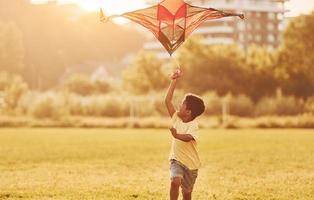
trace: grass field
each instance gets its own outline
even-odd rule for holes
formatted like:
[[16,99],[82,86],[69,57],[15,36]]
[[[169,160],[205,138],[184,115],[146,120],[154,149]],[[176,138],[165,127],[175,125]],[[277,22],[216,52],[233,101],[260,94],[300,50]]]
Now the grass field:
[[[157,129],[132,130],[114,129],[0,129],[0,199],[76,199],[133,200],[168,199],[169,179],[169,165],[167,159],[170,146],[170,134],[167,130]],[[281,130],[201,130],[199,145],[203,166],[200,170],[194,193],[194,199],[199,200],[246,200],[262,200],[266,199],[291,200],[314,200],[314,130]]]

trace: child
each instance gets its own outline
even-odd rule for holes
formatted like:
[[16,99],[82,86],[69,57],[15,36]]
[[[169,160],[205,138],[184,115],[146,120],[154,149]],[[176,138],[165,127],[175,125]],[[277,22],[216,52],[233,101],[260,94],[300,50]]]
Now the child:
[[198,124],[194,119],[203,113],[205,109],[204,103],[202,99],[192,94],[187,94],[184,99],[180,108],[177,112],[172,103],[172,99],[177,81],[182,75],[180,70],[177,70],[171,77],[172,80],[166,96],[165,102],[168,112],[172,119],[172,126],[170,129],[173,137],[171,150],[169,160],[170,158],[170,175],[171,179],[170,196],[170,200],[177,200],[179,195],[179,189],[181,185],[183,200],[190,200],[194,184],[198,174],[198,169],[200,166],[200,161],[197,148],[198,134],[197,136]]

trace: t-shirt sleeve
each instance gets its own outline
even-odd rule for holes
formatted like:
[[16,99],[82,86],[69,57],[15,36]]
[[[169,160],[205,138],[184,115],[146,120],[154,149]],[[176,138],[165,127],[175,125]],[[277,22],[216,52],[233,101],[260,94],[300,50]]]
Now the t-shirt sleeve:
[[199,130],[198,125],[197,123],[192,123],[187,132],[187,134],[193,135],[191,136],[193,137],[195,141],[199,139],[198,130]]

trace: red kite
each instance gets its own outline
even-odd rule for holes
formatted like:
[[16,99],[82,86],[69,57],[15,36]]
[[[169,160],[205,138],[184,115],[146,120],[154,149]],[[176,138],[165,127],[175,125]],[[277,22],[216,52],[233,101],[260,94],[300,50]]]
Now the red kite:
[[194,6],[186,3],[182,0],[165,0],[156,5],[146,8],[130,12],[125,13],[120,15],[115,15],[106,17],[101,10],[101,21],[106,21],[111,18],[120,16],[124,17],[145,27],[151,31],[164,47],[168,52],[171,55],[191,34],[195,29],[207,20],[217,19],[225,17],[233,16],[237,16],[244,20],[244,15],[235,13],[221,11],[213,8],[206,8]]

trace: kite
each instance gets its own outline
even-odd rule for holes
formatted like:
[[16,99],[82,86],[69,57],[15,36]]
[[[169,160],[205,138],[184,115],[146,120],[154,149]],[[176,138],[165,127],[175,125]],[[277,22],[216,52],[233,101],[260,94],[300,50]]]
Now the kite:
[[207,20],[217,19],[225,17],[236,16],[244,20],[244,15],[230,12],[226,12],[212,8],[207,8],[194,6],[187,3],[182,0],[164,0],[156,5],[146,8],[130,12],[125,13],[120,15],[114,15],[106,17],[101,9],[100,17],[101,21],[107,21],[115,17],[123,17],[128,19],[143,26],[152,32],[155,36],[160,42],[171,56],[176,49],[180,47],[183,43],[191,34],[196,28],[202,24]]

